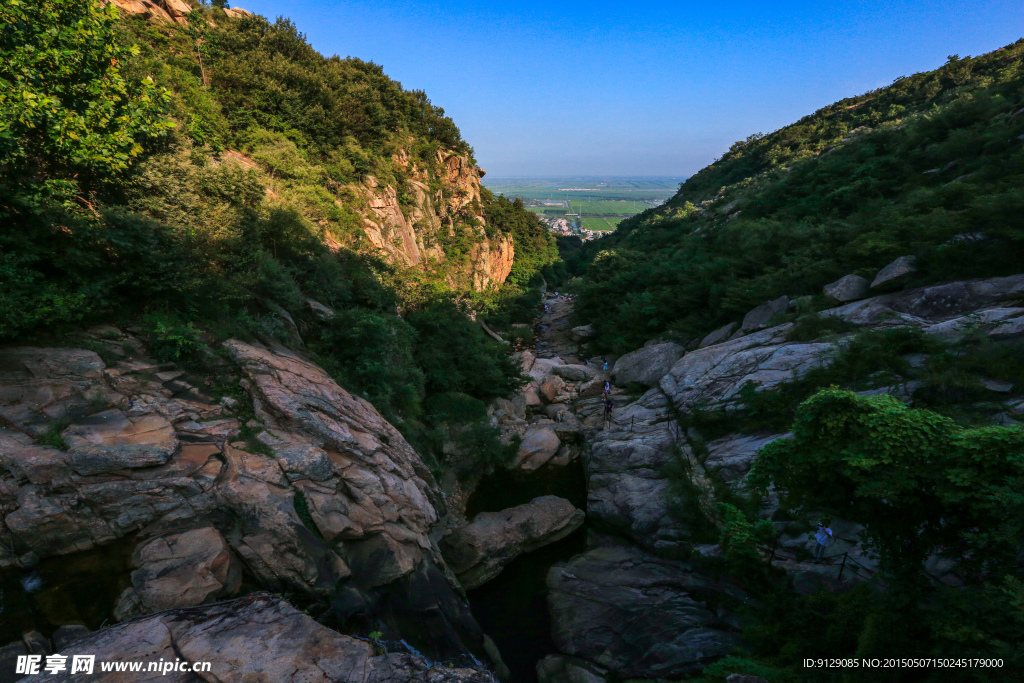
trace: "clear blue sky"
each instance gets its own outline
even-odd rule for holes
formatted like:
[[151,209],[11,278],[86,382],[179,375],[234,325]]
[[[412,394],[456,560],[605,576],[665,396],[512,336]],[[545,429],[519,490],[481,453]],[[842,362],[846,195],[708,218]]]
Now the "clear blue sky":
[[713,160],[735,141],[757,131],[770,132],[838,99],[891,83],[897,77],[941,66],[948,54],[978,55],[1024,37],[1023,0],[828,0],[754,1],[596,2],[349,0],[337,3],[331,0],[238,0],[236,5],[272,18],[289,16],[320,53],[356,56],[383,65],[386,73],[409,89],[422,89],[452,117],[476,152],[479,164],[494,176],[603,175],[689,175]]

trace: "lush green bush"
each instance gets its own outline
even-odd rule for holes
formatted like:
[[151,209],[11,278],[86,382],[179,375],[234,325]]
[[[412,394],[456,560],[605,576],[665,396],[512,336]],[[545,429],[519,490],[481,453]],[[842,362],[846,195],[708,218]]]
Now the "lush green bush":
[[923,560],[938,550],[957,558],[963,568],[998,576],[1013,572],[1024,538],[1024,429],[1017,427],[962,428],[948,418],[927,410],[914,410],[891,396],[863,397],[845,390],[825,389],[801,404],[793,425],[793,438],[776,440],[762,449],[752,469],[751,480],[756,487],[774,484],[792,506],[831,511],[865,525],[868,544],[879,556],[887,574],[906,583],[920,582]]
[[116,6],[103,7],[93,0],[64,0],[60,2],[6,2],[0,9],[0,192],[33,192],[32,185],[66,179],[85,183],[124,171],[132,160],[144,151],[141,143],[172,127],[164,115],[167,92],[160,89],[148,78],[134,80],[125,77],[123,63],[136,57],[139,48],[116,39],[118,14]]

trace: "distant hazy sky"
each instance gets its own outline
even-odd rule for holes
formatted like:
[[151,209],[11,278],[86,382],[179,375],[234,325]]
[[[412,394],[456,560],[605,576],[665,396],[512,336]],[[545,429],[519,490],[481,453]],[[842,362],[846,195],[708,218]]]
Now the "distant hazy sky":
[[770,132],[834,101],[891,83],[895,78],[940,66],[949,54],[978,55],[1024,37],[1024,0],[760,0],[752,2],[704,0],[593,2],[470,0],[296,0],[239,0],[234,4],[270,17],[289,16],[320,53],[356,56],[382,65],[388,75],[411,89],[422,89],[452,117],[474,149],[480,165],[495,176],[592,175],[688,175],[712,161],[735,141],[757,131]]

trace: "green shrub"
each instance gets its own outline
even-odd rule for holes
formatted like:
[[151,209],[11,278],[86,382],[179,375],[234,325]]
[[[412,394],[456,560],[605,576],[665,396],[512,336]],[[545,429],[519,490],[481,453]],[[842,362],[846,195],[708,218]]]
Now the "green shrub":
[[181,321],[172,317],[154,314],[147,317],[145,321],[149,332],[149,347],[160,362],[179,361],[185,361],[195,358],[199,351],[206,347],[200,336],[200,331],[194,323]]

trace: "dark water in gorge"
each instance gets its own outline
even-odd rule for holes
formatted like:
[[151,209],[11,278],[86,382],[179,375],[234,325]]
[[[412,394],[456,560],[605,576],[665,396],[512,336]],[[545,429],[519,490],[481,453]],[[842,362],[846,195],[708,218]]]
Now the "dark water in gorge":
[[[468,592],[469,601],[474,615],[484,631],[494,640],[512,674],[513,683],[536,683],[536,661],[556,651],[551,636],[551,625],[546,599],[546,575],[553,564],[568,559],[585,550],[585,525],[571,535],[555,543],[519,557],[504,568],[499,576],[479,588]],[[467,517],[471,518],[480,512],[501,510],[525,503],[541,495],[556,495],[567,499],[579,508],[585,509],[586,495],[582,464],[578,460],[564,468],[548,467],[533,473],[514,472],[503,470],[483,478],[467,504]]]
[[45,559],[34,569],[11,568],[0,571],[0,646],[20,639],[25,632],[36,630],[49,638],[57,627],[66,624],[83,624],[94,631],[104,623],[113,623],[113,609],[122,591],[130,585],[130,558],[135,545],[135,537],[126,537],[98,548]]

